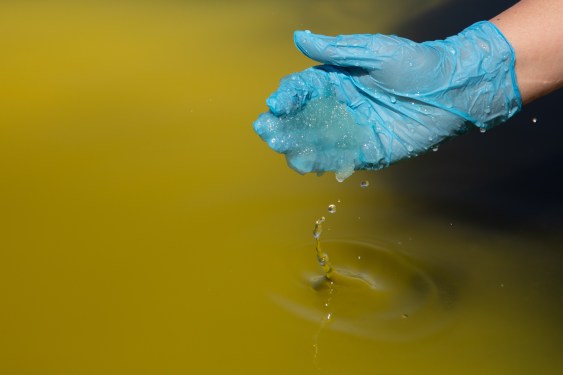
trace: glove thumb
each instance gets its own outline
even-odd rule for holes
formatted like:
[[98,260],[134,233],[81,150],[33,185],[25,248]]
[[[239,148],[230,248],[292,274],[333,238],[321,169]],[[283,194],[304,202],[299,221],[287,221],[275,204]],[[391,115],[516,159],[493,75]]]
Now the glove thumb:
[[344,67],[359,67],[367,69],[376,69],[380,68],[383,62],[395,55],[398,49],[404,43],[404,39],[394,36],[388,36],[380,34],[367,34],[345,35],[334,37],[315,34],[308,31],[296,31],[294,34],[294,41],[297,48],[308,57],[320,63],[334,65]]

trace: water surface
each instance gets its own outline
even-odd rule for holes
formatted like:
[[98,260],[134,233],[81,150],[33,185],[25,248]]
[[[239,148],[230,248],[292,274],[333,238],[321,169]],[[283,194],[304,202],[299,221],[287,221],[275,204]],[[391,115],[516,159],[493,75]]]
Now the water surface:
[[[1,48],[0,87],[0,372],[8,374],[176,374],[181,373],[292,374],[544,374],[561,372],[561,240],[559,214],[539,209],[522,213],[514,188],[495,195],[485,182],[497,181],[491,176],[525,177],[507,159],[503,173],[476,167],[455,150],[482,155],[476,145],[488,136],[477,134],[423,158],[376,173],[357,173],[340,185],[332,176],[300,176],[286,167],[283,157],[270,151],[252,131],[251,123],[265,107],[264,101],[282,76],[312,65],[292,47],[291,31],[306,28],[320,33],[399,32],[404,25],[447,4],[437,1],[399,1],[391,5],[363,1],[299,2],[146,2],[99,2],[88,5],[59,2],[6,2],[0,5]],[[322,243],[341,275],[332,286],[320,283],[312,230],[319,216],[327,216]],[[442,163],[447,159],[465,167],[456,169]],[[517,211],[516,222],[500,219]],[[334,215],[327,212],[329,203],[337,205]],[[363,179],[370,182],[368,189],[359,187]],[[545,128],[550,118],[538,116]]]

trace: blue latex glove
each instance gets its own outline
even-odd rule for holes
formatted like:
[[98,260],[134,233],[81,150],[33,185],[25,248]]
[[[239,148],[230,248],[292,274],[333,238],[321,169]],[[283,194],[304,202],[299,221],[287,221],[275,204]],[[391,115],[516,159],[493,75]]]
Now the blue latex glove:
[[358,169],[380,169],[402,159],[414,156],[433,148],[446,139],[465,132],[470,122],[485,130],[507,120],[522,108],[514,70],[514,53],[509,43],[491,22],[480,22],[445,40],[417,43],[403,38],[378,34],[330,37],[299,31],[295,33],[295,43],[302,53],[323,64],[283,78],[279,87],[266,101],[270,111],[261,115],[254,124],[254,129],[274,150],[285,154],[289,165],[299,173],[334,171],[339,179],[344,179]]

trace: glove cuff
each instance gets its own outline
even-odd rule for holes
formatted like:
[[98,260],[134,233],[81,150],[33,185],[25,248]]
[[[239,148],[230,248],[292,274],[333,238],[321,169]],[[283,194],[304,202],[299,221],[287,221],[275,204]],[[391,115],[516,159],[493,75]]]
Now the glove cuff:
[[445,40],[445,44],[451,48],[450,52],[456,56],[453,89],[464,86],[474,88],[462,94],[456,97],[453,112],[461,109],[464,113],[457,113],[480,128],[489,129],[507,120],[521,110],[522,104],[520,92],[518,88],[515,71],[515,54],[513,48],[501,32],[492,22],[483,21],[474,24],[457,35]]

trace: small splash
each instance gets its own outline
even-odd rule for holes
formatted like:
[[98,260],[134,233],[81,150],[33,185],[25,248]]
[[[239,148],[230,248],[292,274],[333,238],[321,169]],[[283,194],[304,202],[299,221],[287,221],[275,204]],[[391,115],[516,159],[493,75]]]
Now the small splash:
[[328,212],[332,214],[334,214],[336,211],[336,206],[334,204],[330,204],[328,207]]
[[323,241],[323,246],[330,246],[331,261],[335,268],[330,268],[327,276],[326,271],[330,264],[324,252],[317,246],[317,258],[322,260],[320,264],[325,272],[321,275],[302,274],[297,277],[305,283],[296,284],[307,298],[295,300],[295,293],[284,293],[276,298],[282,305],[303,318],[317,322],[321,320],[323,329],[328,329],[350,335],[381,341],[398,342],[426,337],[444,328],[451,320],[455,291],[451,287],[454,277],[426,266],[418,260],[404,255],[396,248],[355,241]]
[[331,280],[332,275],[334,270],[332,265],[327,254],[321,249],[321,244],[320,239],[322,232],[322,225],[325,221],[325,217],[322,217],[315,222],[315,226],[313,232],[313,236],[316,240],[316,254],[317,260],[324,272],[326,280]]
[[325,220],[325,217],[322,217],[316,221],[314,231],[313,229],[313,234],[314,238],[318,239],[320,236],[322,232],[322,224]]
[[369,181],[365,180],[361,182],[360,185],[362,188],[366,188],[369,187]]

